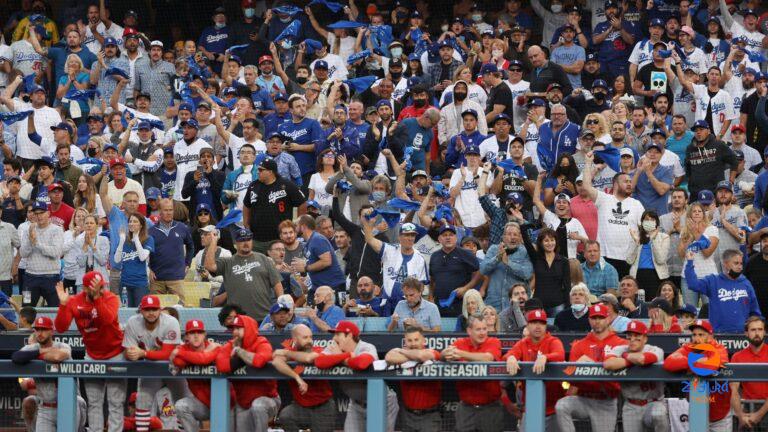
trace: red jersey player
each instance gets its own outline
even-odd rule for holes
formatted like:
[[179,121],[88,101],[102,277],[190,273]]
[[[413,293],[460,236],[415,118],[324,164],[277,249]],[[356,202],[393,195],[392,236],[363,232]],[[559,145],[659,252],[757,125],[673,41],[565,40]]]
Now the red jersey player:
[[[731,396],[731,406],[739,421],[740,426],[747,428],[758,428],[765,429],[768,424],[765,420],[765,415],[768,411],[768,382],[730,382]],[[768,345],[764,343],[765,335],[765,322],[763,318],[756,316],[752,316],[745,322],[745,334],[749,342],[748,347],[734,354],[731,358],[731,363],[768,363]],[[746,413],[742,405],[742,400],[759,400],[764,401],[756,411]],[[741,388],[741,396],[739,391]]]

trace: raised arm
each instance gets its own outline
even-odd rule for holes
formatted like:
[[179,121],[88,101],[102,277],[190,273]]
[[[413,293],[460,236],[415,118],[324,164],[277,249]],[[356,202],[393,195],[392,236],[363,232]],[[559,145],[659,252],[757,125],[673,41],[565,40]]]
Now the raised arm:
[[362,224],[366,242],[376,253],[381,253],[384,243],[380,240],[374,237],[373,232],[374,224],[373,219],[368,219],[367,216],[373,211],[370,209],[365,211],[360,219],[360,223]]
[[594,172],[594,156],[592,152],[588,152],[585,156],[585,165],[582,173],[583,175],[583,186],[586,190],[590,200],[595,201],[598,195],[598,191],[594,188],[592,183]]

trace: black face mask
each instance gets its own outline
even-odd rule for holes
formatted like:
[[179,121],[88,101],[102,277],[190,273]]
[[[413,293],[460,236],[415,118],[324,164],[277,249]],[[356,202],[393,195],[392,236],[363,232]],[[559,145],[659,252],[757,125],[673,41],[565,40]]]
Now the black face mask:
[[296,77],[295,80],[297,83],[302,85],[306,83],[308,80],[308,78],[306,77]]
[[455,92],[454,94],[454,98],[455,100],[460,102],[464,100],[466,98],[467,94],[468,93],[460,92]]
[[429,186],[424,186],[422,187],[417,189],[420,196],[421,195],[425,195],[427,194],[429,190]]
[[606,95],[604,93],[600,92],[595,92],[597,93],[593,93],[593,97],[597,100],[600,101],[604,100]]
[[427,101],[423,99],[414,99],[414,105],[418,108],[422,108],[426,106],[427,105]]
[[97,149],[93,148],[88,148],[87,151],[88,156],[91,157],[95,157],[97,154]]
[[390,72],[391,74],[392,79],[397,81],[398,80],[402,77],[402,71],[400,72]]
[[740,270],[739,272],[733,270],[729,270],[728,274],[729,274],[730,277],[734,279],[738,278],[741,274]]

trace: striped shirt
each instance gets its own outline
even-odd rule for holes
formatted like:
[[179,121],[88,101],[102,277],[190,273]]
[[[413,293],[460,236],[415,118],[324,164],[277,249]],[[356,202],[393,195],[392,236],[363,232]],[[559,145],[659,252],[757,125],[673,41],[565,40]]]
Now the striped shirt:
[[36,227],[36,240],[34,245],[30,242],[29,235],[29,229],[21,231],[20,240],[21,240],[20,253],[23,258],[26,258],[26,273],[34,275],[55,275],[59,274],[60,268],[60,258],[63,252],[64,238],[64,231],[58,226],[50,223],[44,228]]

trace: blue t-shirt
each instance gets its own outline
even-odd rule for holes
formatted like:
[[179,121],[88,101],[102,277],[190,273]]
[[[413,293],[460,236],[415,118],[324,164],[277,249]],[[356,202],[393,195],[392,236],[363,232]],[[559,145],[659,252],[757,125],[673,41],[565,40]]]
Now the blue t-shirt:
[[686,148],[690,145],[694,136],[693,132],[686,130],[683,135],[679,139],[673,134],[668,137],[666,143],[666,150],[671,151],[676,154],[679,158],[682,165],[685,165]]
[[[585,61],[586,57],[584,48],[575,44],[569,47],[561,46],[552,51],[551,59],[555,64],[568,66],[580,61]],[[572,74],[568,73],[567,76],[573,88],[578,88],[582,86],[581,81],[581,74]]]
[[[132,240],[126,239],[122,252],[122,267],[120,283],[123,286],[139,288],[147,287],[149,283],[147,276],[148,257],[144,262],[140,260],[135,246]],[[142,247],[150,252],[154,252],[154,238],[150,236],[142,243]]]
[[347,121],[347,126],[355,128],[358,134],[358,148],[362,149],[366,140],[368,132],[370,131],[371,125],[365,121],[361,124],[357,125],[350,121]]
[[[622,38],[620,31],[612,30],[603,42],[597,46],[598,50],[597,54],[601,65],[601,70],[608,71],[613,77],[628,73],[628,60],[634,45],[627,44]],[[625,31],[635,36],[635,41],[639,40],[638,33],[636,26],[627,21],[622,21],[622,26]],[[607,21],[603,21],[596,26],[592,35],[598,35],[607,31],[612,25]]]
[[251,93],[251,98],[253,102],[255,110],[269,111],[270,110],[274,111],[276,108],[270,94],[266,89],[260,89]]
[[640,254],[639,258],[638,269],[655,269],[653,261],[651,246],[650,242],[642,245]]
[[[364,301],[361,299],[356,299],[357,306],[365,306],[370,307],[373,311],[377,313],[379,317],[389,317],[396,303],[396,300],[393,305],[393,300],[380,297],[374,297],[369,301]],[[351,310],[347,312],[347,317],[359,317],[358,313]]]
[[160,187],[161,193],[163,197],[173,197],[175,190],[174,192],[176,182],[177,170],[169,173],[165,169],[161,169],[159,172]]
[[282,115],[276,112],[274,112],[267,115],[263,118],[265,132],[265,136],[268,137],[273,133],[278,131],[279,124],[280,125],[291,121],[291,116],[289,112],[284,113]]
[[[48,51],[48,58],[52,60],[54,66],[54,70],[56,74],[54,78],[55,82],[59,82],[61,77],[66,74],[66,58],[73,53],[68,47],[51,47]],[[97,57],[84,46],[79,52],[75,53],[82,60],[84,68],[88,70],[92,68],[93,63],[97,61]]]
[[[642,172],[639,176],[637,184],[633,196],[643,205],[646,210],[655,210],[659,216],[668,213],[668,201],[669,191],[663,195],[659,195],[652,185],[646,173]],[[654,169],[653,174],[658,181],[672,185],[674,181],[674,178],[671,167],[659,165]]]
[[211,26],[204,29],[203,30],[197,43],[211,53],[223,53],[230,46],[229,27],[227,26],[220,29],[215,28],[215,26]]
[[[76,82],[80,84],[85,84],[89,83],[90,77],[88,73],[84,72],[80,72],[75,78]],[[77,101],[79,105],[81,112],[84,113],[90,112],[89,111],[88,99],[82,99]],[[67,75],[62,75],[58,81],[58,86],[62,86],[65,85],[68,79]],[[67,90],[68,92],[78,90],[72,82]],[[63,105],[68,109],[71,102],[68,102]]]
[[[304,145],[309,144],[319,145],[324,138],[323,131],[318,121],[308,118],[303,118],[300,122],[296,123],[292,120],[278,126],[278,131],[285,136],[289,137],[292,142]],[[289,153],[297,160],[302,176],[316,172],[316,161],[314,152],[294,151]]]
[[414,149],[410,157],[412,170],[425,170],[426,153],[429,149],[430,144],[433,139],[433,128],[425,128],[419,125],[416,118],[409,118],[404,120],[400,123],[400,127],[404,127],[407,132],[407,138],[406,145]]
[[308,272],[313,287],[328,286],[333,288],[345,283],[345,278],[342,272],[330,241],[319,233],[314,232],[305,246],[304,251],[304,255],[307,260],[307,265],[311,265],[319,260],[321,255],[328,252],[333,260],[331,266],[319,271],[314,271]]
[[[335,328],[339,321],[345,320],[345,315],[342,308],[334,304],[328,308],[320,314],[320,319],[326,323],[331,329]],[[323,333],[315,324],[313,320],[309,323],[311,330],[315,333]]]

